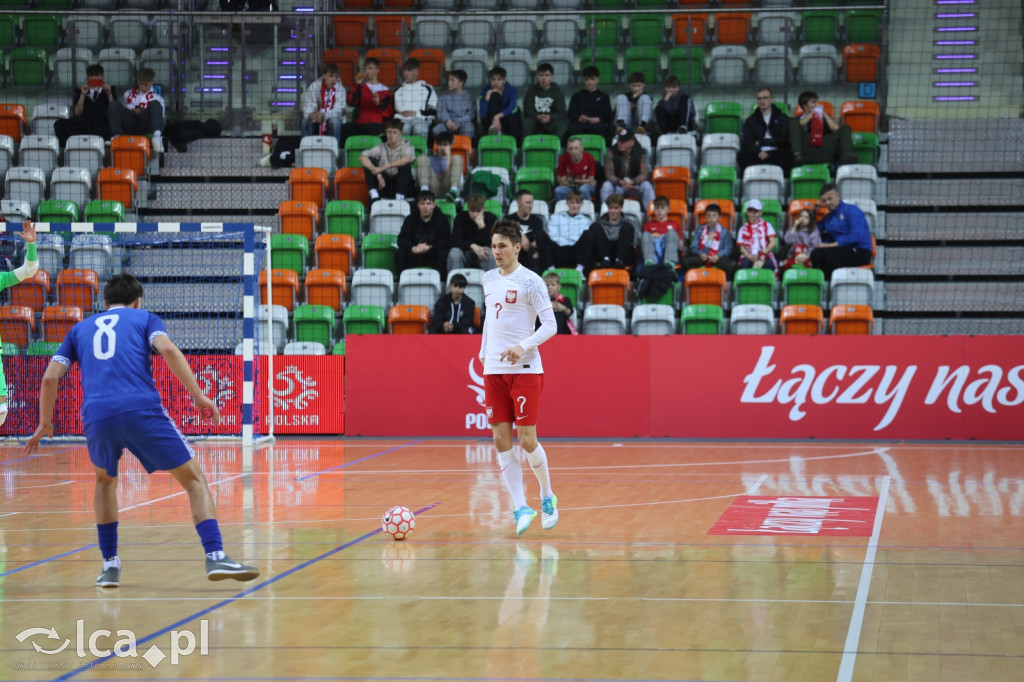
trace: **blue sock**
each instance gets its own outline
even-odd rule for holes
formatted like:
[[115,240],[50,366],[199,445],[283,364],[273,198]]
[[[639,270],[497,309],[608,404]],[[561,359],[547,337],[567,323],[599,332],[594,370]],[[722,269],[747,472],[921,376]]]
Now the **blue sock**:
[[118,522],[113,522],[104,524],[97,524],[98,537],[101,554],[104,559],[108,559],[118,555]]
[[204,552],[208,554],[217,551],[223,551],[222,539],[218,523],[216,519],[208,519],[201,522],[195,526],[200,537],[204,548]]

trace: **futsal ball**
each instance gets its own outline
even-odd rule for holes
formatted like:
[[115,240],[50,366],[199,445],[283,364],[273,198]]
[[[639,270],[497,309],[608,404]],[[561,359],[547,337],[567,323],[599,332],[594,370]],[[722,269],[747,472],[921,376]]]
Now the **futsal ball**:
[[401,506],[396,506],[387,510],[384,515],[382,521],[382,527],[383,531],[391,536],[395,540],[403,540],[415,529],[416,523],[415,517],[412,511],[405,507]]

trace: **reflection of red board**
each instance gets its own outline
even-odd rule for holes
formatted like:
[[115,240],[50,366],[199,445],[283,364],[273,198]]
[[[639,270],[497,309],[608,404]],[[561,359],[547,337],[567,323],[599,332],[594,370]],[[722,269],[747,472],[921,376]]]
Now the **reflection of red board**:
[[734,501],[709,531],[708,535],[805,535],[828,536],[871,536],[878,502],[877,497],[782,497],[740,496]]

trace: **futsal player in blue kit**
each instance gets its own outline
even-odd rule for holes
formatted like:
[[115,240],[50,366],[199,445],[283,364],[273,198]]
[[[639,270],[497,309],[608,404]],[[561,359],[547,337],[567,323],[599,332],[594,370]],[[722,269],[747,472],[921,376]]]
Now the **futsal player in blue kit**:
[[59,381],[75,362],[80,363],[83,390],[82,419],[90,458],[95,467],[96,481],[94,504],[103,568],[96,585],[108,588],[119,586],[121,564],[118,554],[118,509],[117,498],[118,464],[124,448],[130,450],[149,473],[159,470],[168,471],[187,491],[195,526],[206,554],[207,579],[250,581],[259,576],[259,569],[237,563],[225,554],[210,489],[191,447],[164,409],[152,375],[151,349],[159,353],[193,399],[203,419],[217,426],[221,418],[216,403],[204,395],[184,355],[168,336],[163,321],[156,315],[140,308],[144,288],[133,275],[123,274],[115,276],[103,287],[106,311],[91,316],[70,330],[46,369],[41,385],[39,426],[26,444],[25,454],[34,453],[42,438],[53,435],[53,414]]

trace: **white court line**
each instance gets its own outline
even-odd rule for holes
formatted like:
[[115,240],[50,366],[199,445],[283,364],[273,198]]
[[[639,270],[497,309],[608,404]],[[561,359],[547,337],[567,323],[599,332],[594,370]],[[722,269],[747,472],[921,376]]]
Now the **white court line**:
[[872,534],[869,540],[856,595],[852,614],[836,682],[851,682],[863,623],[864,613],[875,561],[881,528],[884,516],[890,482],[890,477],[886,476],[882,480],[879,490],[878,501]]
[[76,481],[69,481],[71,480],[58,483],[38,485],[26,486],[22,486],[11,488],[12,491],[43,488],[54,487],[73,484]]
[[[182,495],[187,495],[186,489],[181,491],[134,505],[119,509],[119,512],[124,512],[153,504]],[[209,483],[209,487],[213,487],[239,478],[247,475],[243,473]]]

